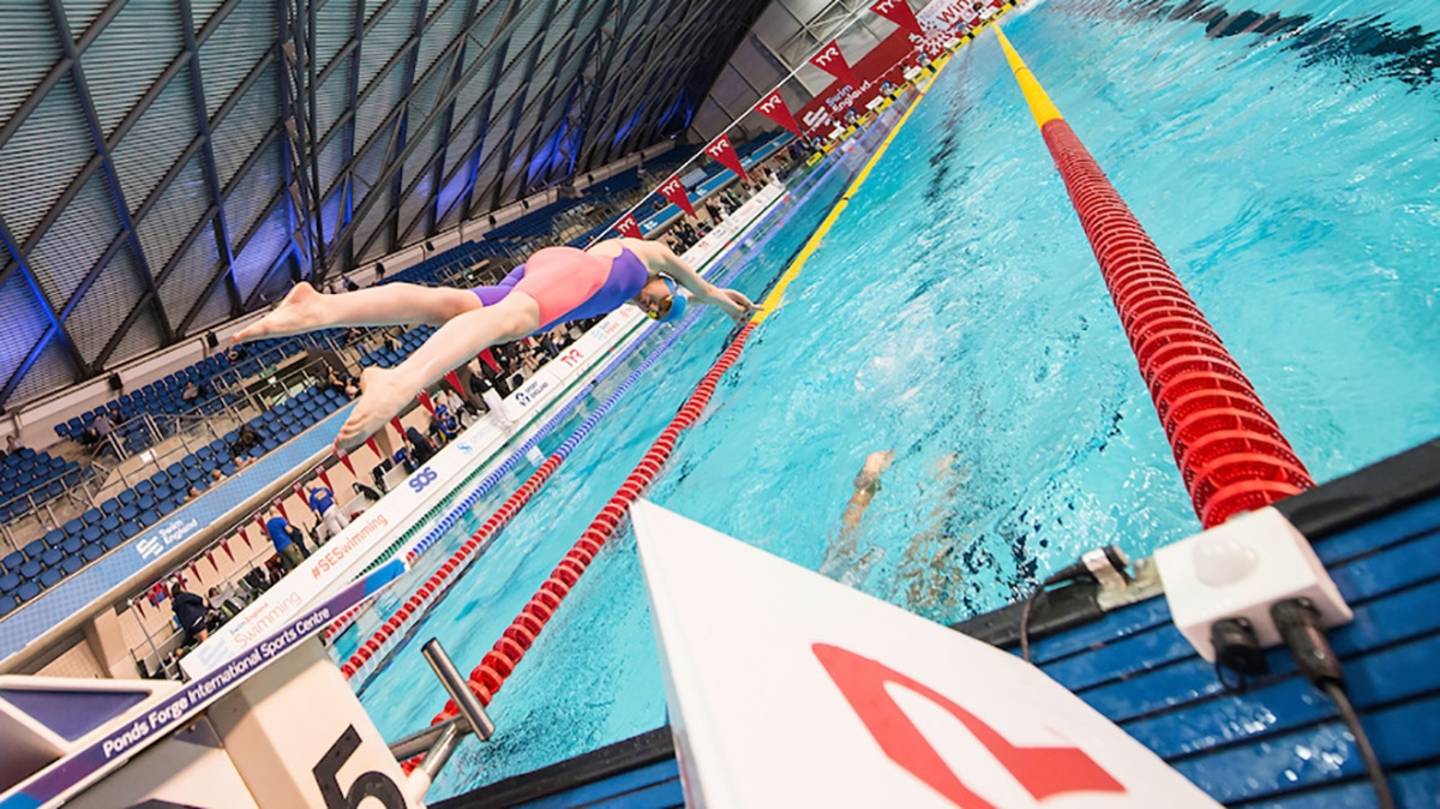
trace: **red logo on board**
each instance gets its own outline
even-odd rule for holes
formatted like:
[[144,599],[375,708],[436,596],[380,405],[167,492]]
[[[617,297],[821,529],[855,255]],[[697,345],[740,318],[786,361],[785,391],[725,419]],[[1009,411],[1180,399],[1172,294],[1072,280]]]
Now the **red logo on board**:
[[829,644],[817,643],[810,648],[856,714],[889,759],[963,809],[993,809],[993,805],[966,787],[886,690],[886,684],[898,685],[928,700],[958,720],[1037,801],[1067,792],[1101,792],[1126,793],[1125,787],[1077,747],[1025,747],[1014,745],[994,728],[941,693],[877,661]]

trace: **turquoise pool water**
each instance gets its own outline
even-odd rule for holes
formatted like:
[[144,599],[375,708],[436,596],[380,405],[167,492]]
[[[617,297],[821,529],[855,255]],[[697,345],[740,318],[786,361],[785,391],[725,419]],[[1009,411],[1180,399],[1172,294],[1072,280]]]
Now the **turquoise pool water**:
[[[1050,159],[989,33],[950,66],[788,293],[786,306],[761,327],[649,496],[665,506],[934,619],[949,622],[996,607],[1094,544],[1114,540],[1137,557],[1198,528],[1089,249]],[[1007,32],[1200,303],[1318,480],[1327,480],[1440,433],[1440,267],[1434,259],[1440,228],[1440,91],[1434,81],[1440,13],[1430,2],[1276,1],[1262,9],[1206,3],[1052,0],[1006,22]],[[500,731],[489,744],[466,743],[437,782],[433,798],[539,767],[665,723],[663,692],[633,540],[625,536],[605,549],[491,708]],[[714,316],[699,324],[600,427],[423,624],[416,638],[438,637],[468,671],[633,466],[722,347],[729,325]],[[362,699],[389,738],[423,725],[444,700],[416,649],[404,649],[366,685]],[[743,290],[758,294],[806,237],[856,162],[852,160],[784,221],[731,258]],[[896,456],[858,530],[841,535],[841,513],[865,455],[888,450]],[[487,517],[519,479],[476,508],[475,522]]]

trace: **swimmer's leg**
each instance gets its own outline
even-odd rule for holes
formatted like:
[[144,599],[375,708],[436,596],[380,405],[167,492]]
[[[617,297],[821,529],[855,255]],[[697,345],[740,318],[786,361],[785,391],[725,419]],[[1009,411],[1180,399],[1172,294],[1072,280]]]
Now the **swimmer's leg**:
[[472,310],[451,318],[401,364],[390,370],[372,366],[361,375],[362,394],[336,439],[343,446],[353,445],[376,432],[420,392],[442,378],[444,374],[474,358],[482,349],[528,335],[541,326],[538,303],[528,295],[517,290],[492,305]]
[[286,336],[329,327],[409,325],[440,325],[457,316],[481,308],[481,300],[470,290],[393,283],[350,292],[331,294],[317,292],[309,283],[301,282],[294,286],[274,311],[234,335],[233,341],[239,343],[270,337]]

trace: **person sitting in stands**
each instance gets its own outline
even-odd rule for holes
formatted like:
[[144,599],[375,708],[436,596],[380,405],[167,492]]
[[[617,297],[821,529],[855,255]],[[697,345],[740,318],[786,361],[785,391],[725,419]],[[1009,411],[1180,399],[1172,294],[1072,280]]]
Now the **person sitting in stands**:
[[200,396],[200,389],[193,380],[188,380],[182,390],[181,397],[184,402],[192,404],[197,401]]
[[210,474],[211,486],[213,486],[224,480],[226,476],[217,467],[216,469],[212,469]]
[[172,608],[175,617],[184,634],[183,644],[187,646],[202,642],[208,637],[208,625],[209,607],[203,598],[184,589],[182,585],[177,584],[171,591]]
[[244,424],[239,429],[235,443],[231,447],[232,455],[238,463],[242,456],[248,455],[251,450],[262,444],[263,440],[259,434],[248,424]]
[[428,462],[435,454],[437,450],[432,442],[413,426],[407,428],[406,435],[412,457],[416,468]]
[[381,499],[381,495],[372,488],[356,480],[352,485],[355,497],[348,505],[351,519],[358,517]]
[[302,563],[306,556],[303,545],[303,535],[288,522],[285,517],[275,514],[265,521],[266,530],[284,567],[285,572],[292,571]]

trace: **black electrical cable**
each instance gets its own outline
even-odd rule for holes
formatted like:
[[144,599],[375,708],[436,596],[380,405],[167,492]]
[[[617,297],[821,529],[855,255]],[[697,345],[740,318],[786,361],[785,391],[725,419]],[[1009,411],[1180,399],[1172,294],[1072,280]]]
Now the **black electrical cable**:
[[1289,651],[1300,669],[1316,688],[1322,691],[1334,702],[1341,717],[1354,738],[1376,796],[1380,809],[1395,809],[1396,805],[1382,766],[1364,729],[1359,716],[1344,689],[1340,662],[1320,625],[1319,613],[1308,599],[1300,598],[1277,603],[1271,609],[1271,614]]
[[1334,681],[1326,681],[1318,687],[1332,699],[1355,740],[1357,748],[1362,758],[1377,799],[1380,809],[1394,809],[1395,803],[1382,766],[1367,735],[1364,730],[1357,712],[1341,685]]
[[1030,632],[1029,628],[1031,616],[1035,606],[1048,592],[1049,587],[1093,576],[1080,562],[1065,568],[1046,579],[1029,595],[1023,603],[1020,616],[1019,631],[1022,657],[1028,664],[1031,660],[1029,636]]

